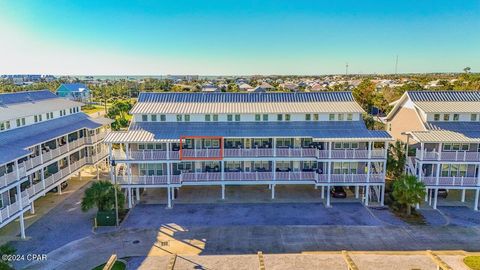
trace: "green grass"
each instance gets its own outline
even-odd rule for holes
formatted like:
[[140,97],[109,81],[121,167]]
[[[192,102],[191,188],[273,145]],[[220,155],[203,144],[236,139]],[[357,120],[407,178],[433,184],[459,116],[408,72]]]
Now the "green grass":
[[[125,263],[124,263],[120,261],[116,261],[113,266],[112,269],[113,270],[125,270],[126,268],[126,267]],[[101,264],[103,265],[100,265],[94,268],[93,270],[102,270],[105,265],[106,264]]]
[[104,109],[104,106],[96,105],[88,105],[83,107],[82,106],[82,111],[87,114],[90,114],[105,110]]
[[480,256],[468,256],[464,258],[464,262],[470,269],[475,270],[480,270]]

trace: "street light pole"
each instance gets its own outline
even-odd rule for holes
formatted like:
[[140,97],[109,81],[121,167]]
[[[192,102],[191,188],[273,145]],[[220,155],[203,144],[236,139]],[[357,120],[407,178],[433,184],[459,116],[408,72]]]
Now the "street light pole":
[[116,171],[115,169],[116,165],[115,160],[112,160],[111,164],[113,171],[114,188],[115,204],[115,209],[116,223],[116,227],[120,226],[119,225],[118,204],[117,185],[117,183],[116,179],[117,179],[116,175]]

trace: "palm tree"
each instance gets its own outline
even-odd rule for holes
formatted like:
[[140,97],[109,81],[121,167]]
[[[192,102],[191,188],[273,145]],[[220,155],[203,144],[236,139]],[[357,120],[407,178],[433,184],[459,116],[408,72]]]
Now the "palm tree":
[[406,164],[406,158],[407,153],[405,153],[405,144],[398,140],[395,143],[390,145],[389,149],[389,153],[387,159],[387,175],[391,178],[395,179],[401,176],[404,172]]
[[394,182],[393,187],[393,196],[399,204],[406,206],[406,212],[408,216],[411,215],[411,209],[415,204],[420,203],[426,194],[425,187],[424,183],[420,182],[415,176],[409,175],[403,175]]
[[123,209],[125,198],[118,185],[115,185],[108,181],[99,181],[93,183],[89,188],[85,190],[84,197],[82,198],[81,209],[85,212],[95,207],[100,211],[110,211],[115,209],[115,188],[117,189],[118,207],[119,209]]

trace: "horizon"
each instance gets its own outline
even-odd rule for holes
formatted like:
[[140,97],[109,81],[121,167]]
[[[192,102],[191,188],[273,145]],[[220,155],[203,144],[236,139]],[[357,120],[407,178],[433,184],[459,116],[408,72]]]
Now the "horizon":
[[[14,2],[8,1],[0,2],[0,8],[3,12],[0,21],[0,29],[9,40],[0,44],[1,74],[48,74],[64,76],[161,76],[170,75],[229,76],[302,76],[349,75],[377,75],[443,73],[461,73],[463,68],[470,67],[473,73],[480,71],[480,34],[480,1],[403,1],[399,3],[386,3],[372,0],[360,3],[352,0],[343,0],[335,3],[303,1],[293,3],[288,1],[246,1],[238,2],[210,1],[205,4],[190,0],[174,2],[82,1],[54,1],[42,2],[26,0]],[[398,55],[397,69],[395,62]]]

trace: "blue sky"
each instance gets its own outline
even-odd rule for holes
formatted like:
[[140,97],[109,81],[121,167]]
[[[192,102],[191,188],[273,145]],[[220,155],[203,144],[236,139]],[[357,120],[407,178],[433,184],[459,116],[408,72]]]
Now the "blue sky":
[[0,73],[31,73],[121,75],[190,74],[214,75],[251,74],[332,74],[345,72],[345,63],[349,63],[350,73],[394,73],[395,55],[399,56],[398,72],[457,72],[469,65],[473,71],[480,72],[480,0],[445,1],[441,0],[401,1],[319,1],[273,1],[209,1],[191,0],[163,1],[145,0],[141,1],[33,0],[0,1],[0,31],[5,42],[0,42],[0,59],[4,59],[0,65]]

